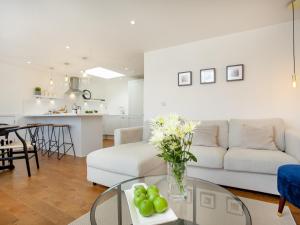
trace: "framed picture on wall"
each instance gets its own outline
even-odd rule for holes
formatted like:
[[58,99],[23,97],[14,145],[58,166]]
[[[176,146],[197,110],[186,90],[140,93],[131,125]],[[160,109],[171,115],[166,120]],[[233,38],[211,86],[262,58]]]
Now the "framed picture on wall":
[[243,64],[239,64],[237,65],[231,65],[226,67],[227,82],[228,81],[239,81],[244,79],[244,66]]
[[192,85],[192,73],[191,71],[188,71],[184,72],[179,72],[178,75],[178,86],[187,86]]
[[214,68],[210,68],[208,69],[204,69],[200,70],[200,84],[208,84],[215,83],[216,81],[216,69]]

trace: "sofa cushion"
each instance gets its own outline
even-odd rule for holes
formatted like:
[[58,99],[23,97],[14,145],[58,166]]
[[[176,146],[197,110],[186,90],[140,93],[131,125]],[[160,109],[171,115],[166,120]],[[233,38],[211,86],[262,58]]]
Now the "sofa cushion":
[[192,145],[196,146],[200,146],[217,147],[218,145],[217,141],[218,133],[218,126],[214,125],[198,125],[194,130]]
[[126,175],[135,176],[142,176],[158,167],[163,166],[164,162],[161,158],[157,157],[158,152],[152,145],[142,142],[133,143],[120,145],[113,147],[101,149],[90,153],[87,157],[87,166],[96,168],[112,172]]
[[208,125],[213,125],[218,126],[218,145],[226,149],[228,148],[228,121],[226,120],[202,120],[201,123],[201,125],[207,126]]
[[225,149],[221,147],[214,147],[196,146],[191,146],[191,147],[190,151],[194,154],[197,159],[197,162],[188,162],[187,164],[190,166],[194,166],[210,168],[214,168],[218,169],[223,168],[223,159],[226,152],[226,149]]
[[274,142],[274,131],[273,126],[268,126],[258,127],[246,125],[243,125],[241,131],[241,147],[244,148],[255,149],[274,150],[278,150]]
[[284,139],[285,132],[285,128],[284,123],[282,119],[259,119],[247,120],[231,119],[229,123],[229,146],[230,148],[235,147],[241,147],[241,131],[243,124],[258,127],[269,126],[273,126],[274,130],[274,139],[276,146],[279,150],[284,151],[285,149],[285,137]]
[[285,153],[280,151],[260,150],[249,149],[235,148],[230,148],[226,153],[224,159],[224,169],[227,170],[247,172],[261,173],[270,174],[276,174],[279,166],[292,163],[297,163],[297,160],[291,156]]

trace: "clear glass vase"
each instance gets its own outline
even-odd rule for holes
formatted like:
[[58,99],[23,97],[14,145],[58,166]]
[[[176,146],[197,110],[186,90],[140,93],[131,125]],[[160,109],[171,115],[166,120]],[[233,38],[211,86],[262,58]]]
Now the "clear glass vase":
[[184,163],[168,163],[167,168],[168,166],[168,172],[167,176],[168,184],[168,192],[169,196],[175,200],[182,200],[186,199],[187,194],[186,191],[186,164]]

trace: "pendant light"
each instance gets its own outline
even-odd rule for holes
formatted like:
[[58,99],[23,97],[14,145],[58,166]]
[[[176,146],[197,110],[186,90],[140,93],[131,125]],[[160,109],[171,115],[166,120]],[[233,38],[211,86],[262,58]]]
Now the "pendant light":
[[295,0],[292,0],[291,4],[292,8],[293,21],[292,22],[292,36],[293,34],[292,40],[293,44],[292,42],[293,50],[293,66],[292,83],[292,87],[295,88],[297,87],[297,81],[296,70],[295,63],[296,65],[295,54],[295,4],[294,6]]
[[[67,86],[69,85],[69,77],[67,73],[66,74],[64,79],[65,83],[64,81],[66,87]],[[65,62],[64,65],[66,66],[66,70],[67,72],[67,67],[71,64],[69,62]]]
[[[88,58],[88,57],[85,56],[80,58],[83,60],[83,64],[82,62],[83,66],[81,67],[85,68],[86,66],[86,62]],[[86,74],[85,70],[81,70],[80,72],[83,78],[87,78],[87,74]]]
[[48,68],[50,69],[50,81],[49,82],[51,88],[54,84],[54,82],[52,78],[52,73],[54,69],[53,67]]

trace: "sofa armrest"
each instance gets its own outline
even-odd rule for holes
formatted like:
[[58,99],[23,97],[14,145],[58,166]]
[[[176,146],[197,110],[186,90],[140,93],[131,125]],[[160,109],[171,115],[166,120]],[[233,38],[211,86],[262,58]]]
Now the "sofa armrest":
[[129,128],[124,128],[116,129],[114,132],[114,139],[115,145],[125,144],[130,143],[139,142],[143,140],[143,127],[131,127]]
[[286,151],[286,153],[294,157],[300,162],[300,132],[299,132],[292,130],[286,130],[285,133]]

